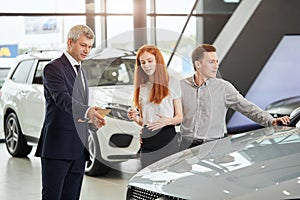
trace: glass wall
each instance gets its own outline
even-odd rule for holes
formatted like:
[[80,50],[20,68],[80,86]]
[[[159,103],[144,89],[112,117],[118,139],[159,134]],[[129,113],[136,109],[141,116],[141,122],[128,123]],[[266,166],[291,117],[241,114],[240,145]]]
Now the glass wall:
[[6,13],[27,13],[31,14],[42,13],[52,13],[84,13],[85,11],[85,0],[48,0],[44,1],[38,0],[10,0],[8,1],[2,2],[0,8],[0,12],[1,14]]
[[[195,2],[195,0],[183,0],[185,1],[179,0],[157,0],[156,2],[155,0],[156,8],[156,13],[161,14],[180,14],[189,13],[193,6]],[[198,2],[201,3],[201,1]]]
[[[226,3],[219,0],[144,0],[146,16],[137,16],[138,20],[144,20],[146,27],[135,27],[133,10],[136,5],[134,5],[135,0],[49,0],[45,1],[35,0],[28,0],[24,1],[16,0],[11,0],[1,4],[0,11],[0,23],[1,27],[0,38],[0,45],[17,45],[19,54],[30,49],[62,49],[66,48],[66,39],[68,30],[75,24],[87,24],[93,28],[96,34],[95,47],[101,47],[120,48],[124,49],[135,50],[135,30],[139,28],[145,29],[146,39],[143,43],[149,43],[154,44],[163,49],[166,55],[166,62],[169,63],[169,59],[173,57],[172,53],[183,60],[180,62],[176,62],[178,72],[190,73],[192,68],[187,70],[185,69],[189,64],[189,58],[192,50],[197,44],[205,42],[205,32],[214,32],[205,29],[204,25],[205,17],[211,17],[208,19],[214,23],[211,18],[215,16],[220,18],[225,15],[229,18],[237,4],[230,4],[230,7],[224,5],[224,13],[221,5]],[[198,2],[193,12],[191,11],[197,1]],[[218,5],[218,9],[212,9],[214,5]],[[217,29],[210,25],[209,29]],[[219,2],[215,4],[212,2]]]

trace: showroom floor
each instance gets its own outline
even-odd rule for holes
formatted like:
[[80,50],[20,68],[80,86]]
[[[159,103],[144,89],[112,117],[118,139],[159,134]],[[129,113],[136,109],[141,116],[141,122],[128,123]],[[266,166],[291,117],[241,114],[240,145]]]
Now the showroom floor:
[[[41,171],[39,158],[34,157],[33,153],[35,150],[34,148],[32,152],[27,158],[14,158],[9,155],[7,151],[4,143],[0,143],[0,200],[14,200],[18,199],[27,200],[41,200]],[[124,200],[126,196],[126,188],[128,181],[140,168],[140,164],[138,160],[131,160],[113,168],[116,168],[104,177],[91,177],[85,176],[84,179],[81,195],[81,200]]]

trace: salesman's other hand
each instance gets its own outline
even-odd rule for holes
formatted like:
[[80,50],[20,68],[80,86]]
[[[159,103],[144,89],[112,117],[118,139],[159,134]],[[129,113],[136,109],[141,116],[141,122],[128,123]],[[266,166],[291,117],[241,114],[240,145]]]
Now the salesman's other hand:
[[98,128],[100,128],[106,124],[105,120],[101,115],[99,112],[96,112],[102,108],[95,106],[90,108],[87,115],[90,121],[92,121],[93,124]]

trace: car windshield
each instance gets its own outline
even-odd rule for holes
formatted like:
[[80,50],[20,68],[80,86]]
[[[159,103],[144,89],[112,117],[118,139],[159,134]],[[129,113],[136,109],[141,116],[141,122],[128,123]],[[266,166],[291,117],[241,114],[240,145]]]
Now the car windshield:
[[133,79],[135,60],[134,58],[118,57],[119,58],[101,59],[90,59],[83,61],[82,67],[85,69],[87,73],[88,85],[91,87],[95,86],[122,85],[132,85],[133,83]]

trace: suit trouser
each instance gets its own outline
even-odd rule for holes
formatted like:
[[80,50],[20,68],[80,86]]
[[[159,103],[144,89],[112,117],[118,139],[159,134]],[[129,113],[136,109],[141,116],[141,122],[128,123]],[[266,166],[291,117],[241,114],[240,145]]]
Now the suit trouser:
[[42,170],[42,187],[43,185],[42,194],[42,200],[78,200],[80,197],[81,188],[83,179],[85,164],[85,158],[83,154],[79,159],[75,160],[65,160],[53,159],[41,158]]

